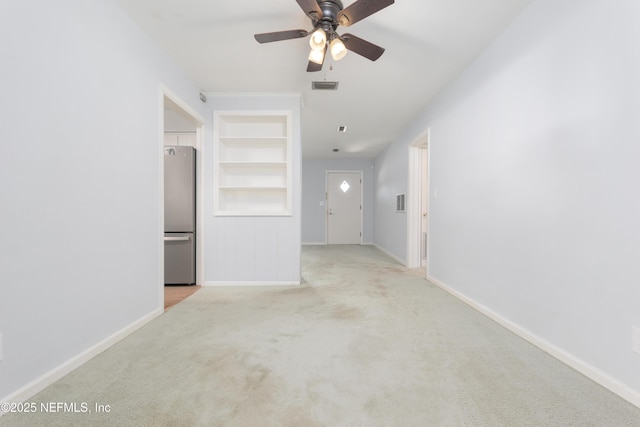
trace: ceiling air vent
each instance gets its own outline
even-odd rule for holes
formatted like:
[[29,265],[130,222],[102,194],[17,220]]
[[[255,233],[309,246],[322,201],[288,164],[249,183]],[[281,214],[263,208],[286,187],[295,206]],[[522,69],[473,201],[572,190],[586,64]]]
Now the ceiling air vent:
[[323,81],[313,81],[312,84],[312,89],[315,90],[337,90],[339,82]]

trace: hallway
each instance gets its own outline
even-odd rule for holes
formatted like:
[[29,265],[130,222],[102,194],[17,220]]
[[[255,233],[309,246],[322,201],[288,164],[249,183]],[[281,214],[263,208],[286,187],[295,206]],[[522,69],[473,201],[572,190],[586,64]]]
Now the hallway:
[[185,425],[192,426],[511,426],[638,426],[640,410],[519,338],[394,261],[372,246],[304,246],[302,287],[205,287],[33,398],[30,402],[83,402],[109,404],[110,413],[37,413],[9,414],[0,418],[0,426],[56,426],[89,425],[153,426]]

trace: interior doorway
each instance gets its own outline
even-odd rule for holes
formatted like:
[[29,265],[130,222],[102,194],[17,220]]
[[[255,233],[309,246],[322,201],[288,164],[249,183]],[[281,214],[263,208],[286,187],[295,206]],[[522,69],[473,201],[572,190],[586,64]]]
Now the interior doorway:
[[362,238],[362,171],[327,171],[326,184],[326,216],[327,244],[362,244]]
[[[160,305],[166,307],[165,286],[165,231],[164,227],[165,203],[165,146],[190,146],[194,148],[196,153],[195,160],[195,222],[194,233],[196,237],[202,228],[201,202],[202,198],[201,179],[202,161],[201,156],[198,155],[203,145],[204,120],[202,116],[190,106],[167,88],[161,86],[160,139],[160,154],[159,159],[160,163],[161,201],[161,210],[162,226],[160,250],[160,277],[163,278],[160,290]],[[203,240],[195,237],[195,276],[196,286],[203,283],[203,275],[202,262],[204,258],[203,251]]]
[[409,148],[409,178],[407,212],[407,255],[407,268],[424,268],[428,275],[429,222],[429,130],[419,136]]

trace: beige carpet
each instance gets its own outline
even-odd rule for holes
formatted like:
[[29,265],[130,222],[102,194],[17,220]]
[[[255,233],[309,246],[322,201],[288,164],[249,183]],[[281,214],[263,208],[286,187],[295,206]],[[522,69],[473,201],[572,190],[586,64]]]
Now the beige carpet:
[[[0,417],[1,426],[510,426],[640,426],[640,410],[528,344],[369,246],[304,247],[302,287],[276,288],[205,288],[33,398],[29,402],[85,403],[91,412],[12,414]],[[95,404],[108,405],[109,412],[95,412]]]

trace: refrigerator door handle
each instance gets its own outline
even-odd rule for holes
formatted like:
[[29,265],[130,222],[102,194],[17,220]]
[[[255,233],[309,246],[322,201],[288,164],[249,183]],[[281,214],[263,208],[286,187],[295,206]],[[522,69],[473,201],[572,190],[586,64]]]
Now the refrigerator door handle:
[[188,241],[190,240],[190,236],[184,236],[180,237],[164,237],[164,241]]

